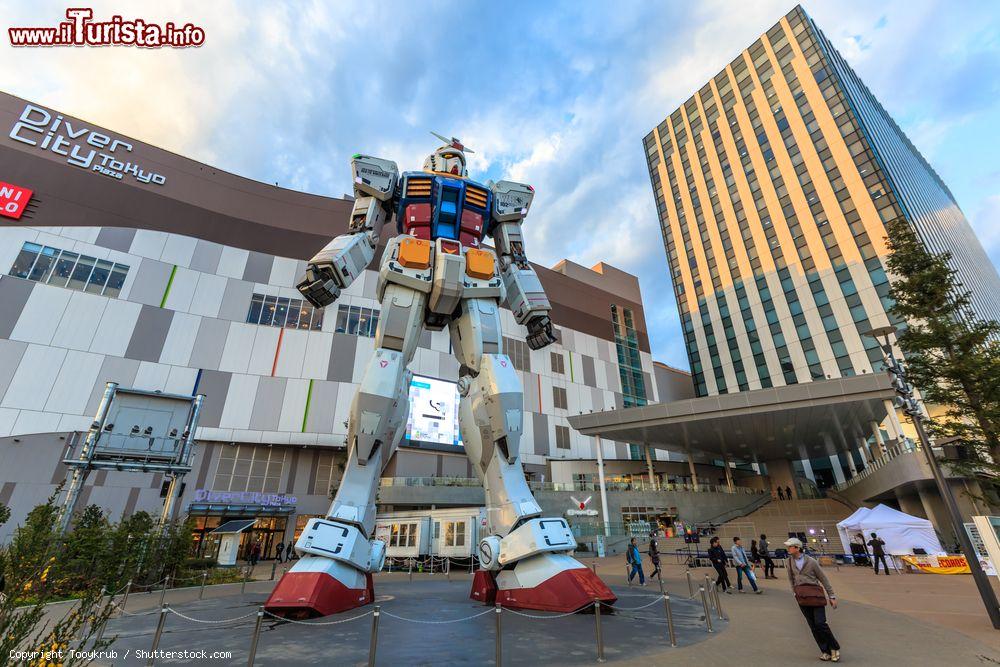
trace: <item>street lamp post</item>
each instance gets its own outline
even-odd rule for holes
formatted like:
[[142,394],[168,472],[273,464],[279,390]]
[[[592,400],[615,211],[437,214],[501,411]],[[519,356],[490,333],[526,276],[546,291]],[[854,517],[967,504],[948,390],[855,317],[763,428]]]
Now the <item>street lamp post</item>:
[[1000,607],[994,590],[981,566],[977,553],[966,530],[954,496],[937,459],[933,452],[923,424],[923,412],[913,393],[913,387],[909,383],[902,363],[894,357],[890,336],[898,334],[895,326],[888,326],[875,329],[865,334],[879,341],[888,371],[892,379],[893,388],[897,395],[894,405],[903,409],[904,413],[912,419],[941,498],[944,503],[954,530],[994,629],[1000,630]]

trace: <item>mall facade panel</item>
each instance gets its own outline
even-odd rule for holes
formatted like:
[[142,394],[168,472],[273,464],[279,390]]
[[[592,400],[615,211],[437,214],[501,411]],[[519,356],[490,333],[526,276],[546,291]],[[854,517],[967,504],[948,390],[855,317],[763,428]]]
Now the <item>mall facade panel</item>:
[[796,7],[644,137],[644,147],[696,392],[705,396],[857,375],[881,368],[881,352],[865,332],[893,322],[886,264],[886,224],[905,217],[932,252],[949,252],[961,282],[972,292],[972,304],[978,316],[1000,320],[1000,278],[947,187],[801,7]]
[[[14,509],[8,532],[67,475],[62,458],[70,434],[88,429],[107,381],[143,390],[205,395],[192,474],[188,475],[178,511],[197,517],[202,534],[227,518],[260,517],[257,528],[271,547],[311,516],[324,513],[343,466],[348,407],[370,354],[380,314],[375,295],[377,272],[366,270],[332,307],[317,311],[304,302],[294,286],[305,270],[305,260],[347,227],[352,201],[297,192],[235,176],[9,95],[0,94],[0,194],[20,192],[20,211],[0,219],[0,466],[19,471],[0,482],[0,500]],[[637,278],[603,263],[589,269],[565,260],[552,269],[535,267],[552,302],[559,342],[540,351],[530,350],[510,311],[503,310],[504,345],[525,387],[523,458],[533,479],[546,479],[549,458],[594,458],[592,439],[569,428],[568,415],[656,400],[656,387]],[[472,477],[451,413],[432,420],[424,409],[412,410],[408,438],[385,472],[390,477]],[[97,502],[114,516],[142,509],[158,515],[162,480],[157,475],[111,472],[91,474],[78,506]],[[453,400],[458,371],[446,331],[424,333],[414,360],[411,400],[428,403],[439,394]],[[628,459],[631,453],[625,443],[606,443],[605,457]]]

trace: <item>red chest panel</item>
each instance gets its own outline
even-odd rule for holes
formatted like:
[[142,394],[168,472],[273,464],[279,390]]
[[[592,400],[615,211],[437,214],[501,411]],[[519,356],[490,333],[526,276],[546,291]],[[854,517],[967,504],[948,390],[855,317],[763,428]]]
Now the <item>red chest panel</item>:
[[[405,233],[416,238],[432,240],[431,228],[432,224],[432,208],[430,203],[414,203],[406,206],[404,213],[403,228]],[[464,208],[461,216],[459,234],[459,240],[463,246],[477,248],[480,244],[480,239],[483,234],[483,214]]]

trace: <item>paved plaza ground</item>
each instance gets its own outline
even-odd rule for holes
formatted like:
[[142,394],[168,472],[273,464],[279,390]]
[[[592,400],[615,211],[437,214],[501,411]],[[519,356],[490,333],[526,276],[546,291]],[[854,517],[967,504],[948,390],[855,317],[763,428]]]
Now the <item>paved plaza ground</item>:
[[[829,612],[830,623],[843,647],[843,664],[1000,665],[1000,632],[992,630],[970,577],[908,574],[877,578],[867,568],[831,567],[826,569],[842,601],[839,609]],[[776,581],[762,581],[765,593],[721,596],[730,623],[715,622],[715,634],[706,633],[700,600],[689,600],[684,566],[668,562],[664,581],[673,598],[680,646],[669,647],[662,604],[603,618],[607,661],[622,665],[677,664],[722,664],[775,665],[817,660],[818,652],[791,595],[783,570]],[[495,617],[490,614],[456,624],[425,623],[474,615],[486,609],[467,599],[470,577],[455,571],[449,583],[443,575],[414,574],[412,584],[405,573],[378,574],[375,589],[384,610],[412,620],[404,621],[385,614],[380,621],[378,663],[400,665],[493,664]],[[265,621],[257,655],[257,665],[304,664],[366,664],[372,617],[367,615],[357,620],[312,628],[271,620]],[[503,613],[503,664],[595,664],[594,616],[582,615],[544,620]],[[233,650],[233,658],[204,664],[245,664],[252,626],[248,619],[229,625],[199,625],[170,614],[161,649]],[[273,584],[268,580],[249,583],[243,596],[238,585],[211,587],[200,602],[197,589],[170,591],[166,599],[175,609],[194,618],[218,620],[247,614],[263,601]],[[620,607],[637,607],[655,599],[658,589],[655,582],[644,588],[626,586],[622,558],[598,560],[598,571],[620,595]],[[107,633],[118,635],[116,649],[150,647],[156,614],[112,620]],[[128,607],[130,614],[155,609],[160,597],[157,593],[131,597]],[[709,569],[691,570],[697,586]],[[356,617],[364,608],[323,622]],[[114,664],[140,664],[134,658]],[[270,575],[270,565],[258,572]]]

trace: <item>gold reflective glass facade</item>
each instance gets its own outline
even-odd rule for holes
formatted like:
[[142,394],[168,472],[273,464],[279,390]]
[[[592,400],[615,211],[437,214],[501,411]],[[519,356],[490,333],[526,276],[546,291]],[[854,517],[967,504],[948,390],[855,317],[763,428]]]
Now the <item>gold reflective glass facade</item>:
[[862,333],[896,320],[886,312],[891,303],[885,264],[885,224],[905,215],[932,249],[951,251],[964,283],[979,296],[977,312],[991,317],[1000,293],[1000,279],[946,187],[800,7],[796,7],[645,137],[644,147],[696,392],[704,396],[860,374],[881,366],[881,354],[875,342]]

